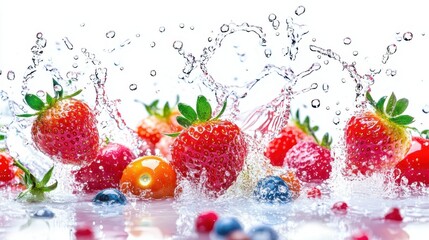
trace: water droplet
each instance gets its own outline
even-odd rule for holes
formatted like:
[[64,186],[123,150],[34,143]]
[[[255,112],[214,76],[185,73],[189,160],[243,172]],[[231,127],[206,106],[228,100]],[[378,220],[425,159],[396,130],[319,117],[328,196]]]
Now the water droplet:
[[336,126],[337,125],[340,123],[340,118],[336,117],[333,118],[333,122]]
[[210,36],[208,39],[208,42],[211,42],[212,40],[212,38]]
[[271,57],[272,53],[271,49],[267,48],[266,50],[265,48],[264,54],[265,52],[265,56],[268,58]]
[[330,107],[328,106],[326,106],[326,110],[330,110]]
[[15,78],[15,73],[12,71],[8,71],[7,75],[7,79],[10,80],[14,80]]
[[78,54],[77,56],[76,54],[73,58],[74,60],[78,60],[79,58]]
[[125,70],[124,69],[124,67],[122,66],[118,69],[121,71]]
[[116,34],[115,31],[111,30],[112,31],[108,31],[106,34],[106,38],[114,38]]
[[280,35],[280,32],[276,32],[275,35],[278,36]]
[[325,60],[324,63],[326,65],[330,64],[329,63],[329,60]]
[[316,38],[312,38],[312,42],[316,42],[317,39]]
[[135,36],[138,38],[141,36],[138,32]]
[[55,85],[54,87],[54,91],[57,92],[59,92],[63,90],[62,86],[58,85]]
[[173,44],[173,48],[177,50],[181,50],[183,46],[183,42],[181,41],[174,41]]
[[340,115],[341,113],[340,109],[339,111],[338,109],[335,113],[336,115]]
[[313,99],[311,102],[311,106],[314,108],[316,108],[320,107],[320,100],[318,99]]
[[0,75],[2,75],[2,70],[0,70]]
[[223,33],[225,33],[229,31],[229,25],[225,24],[224,24],[220,27],[220,31]]
[[299,5],[295,11],[295,14],[298,16],[302,15],[305,11],[305,7],[301,5],[300,6]]
[[156,46],[156,43],[155,42],[151,42],[150,44],[150,48],[151,46],[152,48]]
[[85,27],[85,23],[81,23],[80,26],[81,27]]
[[190,30],[194,30],[196,28],[194,26],[190,26]]
[[131,91],[135,91],[137,88],[137,84],[130,84],[129,88]]
[[358,55],[358,51],[353,51],[352,55],[353,53],[353,56],[357,56]]
[[62,39],[64,43],[69,50],[73,50],[74,46],[73,48],[73,45],[68,38],[69,37],[65,37]]
[[403,35],[403,39],[406,41],[411,41],[413,37],[413,34],[410,32],[405,32]]
[[387,54],[383,54],[382,59],[382,63],[385,64],[386,64],[389,58],[389,55]]
[[39,32],[36,34],[36,38],[38,39],[42,39],[43,37],[43,33]]
[[131,40],[130,39],[127,39],[119,45],[121,46],[119,47],[123,47],[130,44],[131,42]]
[[327,93],[329,90],[329,85],[325,83],[322,85],[322,90]]
[[423,110],[422,108],[423,113],[428,114],[429,112],[429,104],[426,104],[423,108]]
[[321,55],[317,55],[317,58],[320,59],[321,59]]
[[272,25],[274,29],[274,30],[278,30],[278,29],[280,25],[280,21],[278,20],[274,20],[272,23]]
[[156,70],[151,70],[150,72],[150,76],[154,77],[154,75],[155,77],[157,73]]
[[350,45],[351,43],[351,38],[349,37],[347,37],[343,39],[344,46],[345,45]]
[[390,44],[387,48],[387,53],[391,55],[392,54],[394,54],[397,50],[397,45],[395,44]]
[[0,92],[0,99],[3,101],[5,101],[9,99],[9,97],[7,93],[8,92],[6,92],[2,90]]
[[268,18],[269,22],[274,22],[272,21],[276,20],[277,16],[273,13],[272,13],[270,14],[269,14]]
[[84,53],[88,52],[87,51],[87,49],[85,48],[81,48],[81,52]]
[[180,23],[179,26],[180,28],[184,28],[185,26],[185,24],[184,23]]
[[161,33],[165,32],[165,27],[161,26],[159,29],[159,33],[160,31]]
[[72,66],[73,68],[77,68],[78,66],[78,64],[77,63],[73,63]]
[[359,93],[361,92],[363,88],[362,84],[358,83],[355,88],[355,90],[358,94]]

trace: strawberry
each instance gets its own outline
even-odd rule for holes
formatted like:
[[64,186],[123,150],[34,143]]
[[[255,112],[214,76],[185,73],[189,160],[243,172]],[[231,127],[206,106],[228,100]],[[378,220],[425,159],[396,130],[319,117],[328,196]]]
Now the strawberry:
[[54,90],[56,94],[53,98],[48,92],[46,95],[46,104],[37,96],[33,94],[25,94],[25,101],[32,109],[38,111],[33,114],[22,114],[17,116],[26,117],[37,116],[32,126],[31,132],[33,141],[38,149],[45,154],[58,161],[67,164],[81,165],[89,163],[95,159],[99,146],[99,136],[96,124],[96,119],[90,107],[85,103],[79,100],[73,98],[81,92],[80,90],[68,96],[63,96],[63,91],[61,86],[53,79]]
[[408,115],[401,115],[406,109],[408,105],[408,100],[404,98],[397,100],[393,92],[389,98],[387,104],[385,104],[387,97],[386,95],[376,102],[374,101],[369,92],[366,92],[366,98],[375,111],[366,110],[351,117],[346,124],[345,133],[345,140],[347,157],[346,162],[346,175],[354,174],[371,175],[372,173],[392,169],[398,162],[402,160],[412,144],[410,134],[407,130],[407,125],[413,122],[414,118]]
[[307,116],[302,123],[300,119],[299,109],[296,113],[295,117],[290,120],[292,121],[282,129],[276,138],[273,139],[268,145],[264,153],[264,154],[270,161],[273,166],[283,166],[285,157],[288,151],[296,144],[301,141],[306,140],[310,140],[311,138],[318,129],[318,126],[310,127],[310,118]]
[[398,173],[396,177],[396,182],[399,183],[406,179],[406,184],[410,185],[414,183],[422,183],[429,186],[429,139],[417,136],[413,136],[412,139],[412,144],[410,149],[404,158],[394,167],[399,171],[394,171]]
[[245,142],[244,135],[239,127],[235,124],[227,120],[223,120],[219,119],[226,107],[226,101],[221,111],[216,117],[212,118],[212,109],[206,97],[201,95],[197,97],[196,111],[188,105],[179,102],[178,108],[182,116],[177,116],[177,121],[185,128],[182,132],[168,135],[173,136],[177,136],[174,140],[171,150],[173,166],[180,176],[196,184],[201,183],[203,187],[210,195],[219,196],[234,183],[243,167],[245,159],[247,155],[247,143]]
[[78,170],[73,172],[78,183],[83,184],[83,191],[90,192],[101,190],[108,188],[119,188],[119,184],[123,171],[130,162],[137,158],[130,149],[123,144],[109,142],[105,146],[101,147],[95,160],[88,165],[84,166]]
[[317,139],[308,141],[302,141],[293,146],[288,152],[285,157],[285,165],[294,170],[298,179],[304,182],[308,182],[319,183],[329,179],[332,168],[331,164],[333,160],[330,150],[330,145],[332,142],[332,140],[327,133],[323,136],[321,143]]
[[6,152],[2,150],[0,150],[0,186],[4,184],[2,183],[6,183],[13,180],[15,177],[16,168],[13,165],[13,160],[11,156]]
[[177,123],[176,118],[180,114],[175,107],[170,107],[168,102],[165,103],[162,109],[158,107],[159,100],[156,100],[149,105],[144,104],[146,110],[148,114],[148,116],[142,119],[137,127],[136,131],[139,137],[151,144],[153,144],[156,148],[160,150],[161,154],[169,158],[170,146],[172,143],[172,139],[164,135],[164,133],[168,133],[180,131],[183,128]]

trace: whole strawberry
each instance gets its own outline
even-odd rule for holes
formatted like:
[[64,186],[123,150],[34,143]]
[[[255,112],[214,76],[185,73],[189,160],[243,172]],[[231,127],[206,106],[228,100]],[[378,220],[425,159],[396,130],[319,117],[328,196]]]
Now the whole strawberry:
[[277,137],[272,140],[268,145],[264,153],[267,158],[269,158],[270,162],[273,166],[283,166],[285,157],[288,151],[296,144],[301,141],[306,140],[311,140],[314,133],[318,130],[318,126],[310,127],[310,119],[308,115],[302,123],[300,119],[299,109],[294,118],[291,118],[291,120],[280,132]]
[[406,109],[408,105],[408,100],[404,98],[397,100],[393,92],[385,105],[386,96],[375,102],[368,91],[366,97],[369,103],[376,111],[367,110],[350,118],[345,129],[345,138],[347,158],[346,161],[346,175],[354,174],[371,175],[372,173],[392,169],[398,162],[402,160],[409,149],[411,145],[411,138],[410,134],[407,130],[407,126],[413,122],[414,118],[408,115],[401,115]]
[[99,135],[97,130],[95,117],[90,107],[85,103],[79,100],[72,98],[82,92],[80,90],[68,96],[63,96],[63,91],[61,86],[54,80],[55,98],[48,93],[46,95],[46,103],[42,101],[39,97],[33,94],[25,94],[25,101],[32,109],[38,111],[33,114],[22,114],[17,116],[24,117],[36,116],[37,117],[33,123],[31,131],[33,141],[38,149],[45,154],[58,161],[67,164],[72,164],[76,165],[87,164],[94,160],[97,154],[99,146]]
[[171,148],[172,159],[172,163],[179,175],[197,184],[202,183],[205,190],[212,195],[219,196],[234,183],[244,164],[245,159],[247,155],[247,144],[240,128],[235,124],[229,121],[219,119],[226,107],[226,101],[221,111],[216,117],[212,118],[212,109],[205,96],[200,95],[197,100],[196,111],[191,107],[185,104],[179,103],[178,108],[182,116],[178,116],[177,120],[185,129],[180,133],[170,135],[176,137]]

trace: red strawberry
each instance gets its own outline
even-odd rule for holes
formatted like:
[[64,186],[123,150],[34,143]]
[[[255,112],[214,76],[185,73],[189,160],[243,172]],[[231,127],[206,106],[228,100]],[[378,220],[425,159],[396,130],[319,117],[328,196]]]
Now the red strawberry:
[[177,123],[176,118],[180,114],[174,107],[170,107],[167,101],[161,110],[158,106],[159,100],[156,100],[149,105],[144,105],[148,113],[148,116],[141,120],[136,130],[137,134],[144,140],[152,144],[158,149],[160,150],[161,154],[167,157],[170,157],[170,146],[172,143],[172,139],[169,137],[164,135],[164,133],[168,133],[175,132],[182,130],[182,127]]
[[54,88],[56,94],[55,98],[51,97],[47,92],[46,97],[46,104],[37,96],[32,94],[26,94],[25,101],[30,107],[38,112],[34,114],[23,114],[18,116],[24,117],[37,116],[32,126],[32,138],[37,148],[45,154],[62,163],[79,165],[89,163],[96,157],[99,146],[99,136],[96,124],[96,120],[90,107],[85,103],[79,100],[72,98],[82,92],[80,91],[68,96],[63,96],[63,91],[60,85],[54,79]]
[[295,117],[291,119],[291,122],[280,131],[279,135],[270,142],[267,147],[264,153],[265,156],[270,159],[271,164],[274,166],[284,166],[284,159],[288,151],[296,144],[301,141],[306,140],[310,140],[314,134],[318,129],[318,126],[311,127],[308,115],[302,123],[300,120],[299,111],[297,111]]
[[310,182],[319,183],[328,179],[330,175],[332,168],[331,163],[333,160],[330,150],[330,145],[332,141],[327,133],[325,134],[320,144],[315,141],[302,141],[298,143],[291,148],[286,155],[285,160],[285,165],[292,169],[294,169],[297,177],[304,182]]
[[83,184],[83,190],[86,192],[91,192],[101,190],[108,188],[119,188],[119,184],[123,171],[130,162],[137,158],[132,151],[127,147],[121,144],[115,143],[109,143],[101,148],[95,160],[88,165],[81,168],[73,173],[77,182]]
[[13,160],[11,156],[4,151],[1,151],[0,149],[0,185],[1,187],[2,183],[6,183],[14,179],[15,177],[16,168],[17,167],[13,166]]
[[406,177],[406,182],[410,185],[417,182],[429,185],[429,140],[421,137],[413,137],[411,147],[409,151],[403,160],[398,163],[395,168],[399,170],[399,173],[396,179],[397,183],[401,183]]
[[[185,104],[179,103],[178,108],[182,116],[177,117],[177,121],[186,128],[180,133],[170,135],[176,137],[171,149],[173,167],[175,168],[179,175],[195,183],[202,183],[204,188],[215,196],[220,195],[234,183],[244,164],[244,161],[247,155],[247,146],[241,129],[235,124],[229,121],[219,119],[226,106],[225,102],[221,111],[216,117],[212,118],[212,109],[207,99],[203,96],[199,96],[197,100],[196,111],[191,107]],[[203,173],[205,174],[204,179],[201,178]]]
[[408,105],[408,100],[404,98],[397,100],[394,93],[391,94],[385,108],[385,102],[387,96],[382,97],[378,102],[375,102],[368,91],[366,95],[368,102],[374,107],[375,112],[367,110],[350,118],[346,126],[345,133],[345,138],[347,158],[346,163],[346,174],[358,174],[369,175],[375,172],[391,169],[404,157],[410,147],[411,142],[411,138],[406,126],[414,121],[413,117],[406,115],[401,115],[406,109]]

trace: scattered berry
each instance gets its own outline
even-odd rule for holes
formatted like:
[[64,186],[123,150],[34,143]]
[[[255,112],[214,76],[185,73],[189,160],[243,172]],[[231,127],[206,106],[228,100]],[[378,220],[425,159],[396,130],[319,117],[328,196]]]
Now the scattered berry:
[[195,222],[195,228],[198,233],[208,233],[212,231],[215,223],[218,219],[219,218],[217,213],[213,211],[207,211],[209,212],[204,212],[198,215]]
[[54,217],[55,215],[52,211],[46,208],[45,208],[38,210],[31,215],[34,218],[41,218],[50,219]]
[[124,205],[128,202],[125,196],[119,190],[110,188],[112,189],[107,189],[103,190],[96,194],[92,201],[94,204],[101,205],[116,205],[116,204],[120,205]]
[[332,208],[331,208],[334,213],[341,214],[346,214],[348,209],[348,206],[346,202],[345,202],[339,201],[341,202],[337,202],[333,204]]
[[258,201],[272,203],[286,203],[292,201],[292,193],[289,188],[289,187],[283,179],[277,176],[268,176],[258,181],[257,185],[254,191],[254,195]]
[[95,236],[93,230],[90,226],[80,226],[76,227],[74,235],[75,235],[76,240],[91,240],[95,239]]
[[250,229],[248,233],[250,237],[251,240],[278,240],[279,238],[279,236],[276,231],[272,228],[268,226],[262,225],[264,226],[257,226]]
[[295,199],[299,197],[301,189],[301,184],[300,182],[295,175],[293,171],[288,171],[285,173],[280,175],[280,179],[281,177],[286,183],[289,187],[293,195],[294,200]]
[[307,198],[321,198],[322,195],[320,189],[316,188],[318,187],[315,187],[311,188],[311,189],[307,191]]
[[233,217],[221,217],[215,222],[214,227],[214,233],[218,235],[218,236],[225,237],[231,233],[235,231],[242,231],[243,229],[242,225],[241,224],[237,218]]
[[397,207],[390,209],[390,210],[384,217],[385,220],[389,220],[394,221],[401,222],[403,221],[403,217],[401,216],[399,208],[395,208]]

